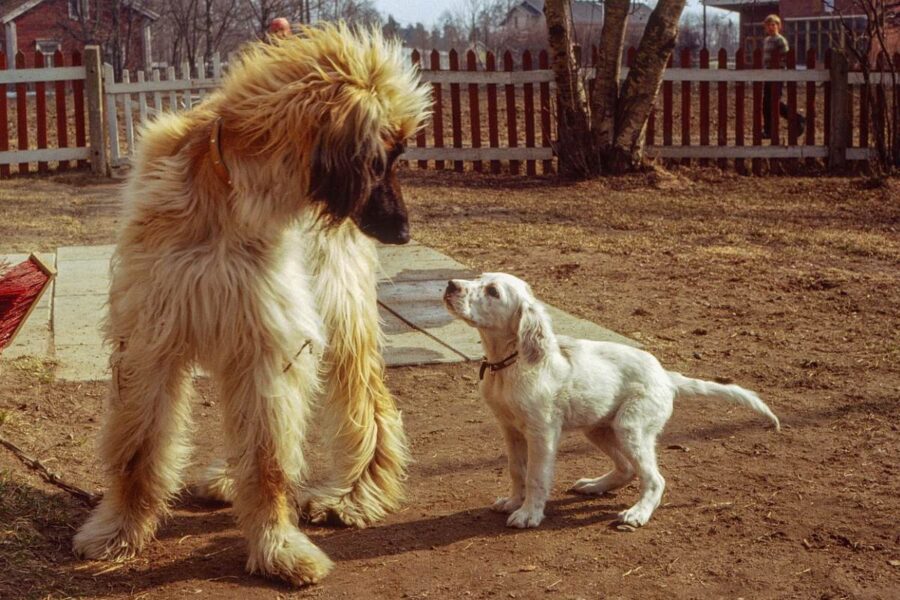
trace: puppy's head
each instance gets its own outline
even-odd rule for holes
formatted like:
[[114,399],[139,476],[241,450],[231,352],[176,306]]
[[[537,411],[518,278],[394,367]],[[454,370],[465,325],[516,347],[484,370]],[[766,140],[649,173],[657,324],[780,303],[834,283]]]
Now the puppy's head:
[[538,362],[546,355],[554,339],[549,318],[542,304],[536,300],[528,284],[512,275],[501,273],[486,273],[474,280],[449,280],[443,298],[445,306],[450,313],[478,330],[484,335],[493,337],[516,336],[518,351],[526,362]]

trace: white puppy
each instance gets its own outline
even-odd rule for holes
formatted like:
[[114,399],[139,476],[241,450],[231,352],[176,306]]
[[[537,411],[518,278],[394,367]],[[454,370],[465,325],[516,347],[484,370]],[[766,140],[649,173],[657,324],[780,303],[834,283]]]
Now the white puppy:
[[486,357],[481,367],[480,393],[498,419],[507,447],[512,487],[510,497],[497,499],[492,509],[510,514],[506,525],[521,528],[538,526],[544,518],[544,509],[552,484],[553,467],[561,432],[577,428],[613,460],[614,469],[599,478],[578,479],[572,490],[582,494],[597,495],[620,488],[637,476],[641,486],[639,502],[619,514],[620,521],[631,526],[645,525],[660,502],[666,484],[658,469],[655,451],[656,438],[672,414],[674,398],[685,396],[717,397],[742,404],[766,416],[780,430],[779,418],[753,392],[740,387],[693,379],[665,370],[652,354],[622,344],[581,340],[555,335],[544,306],[535,299],[528,284],[508,274],[487,273],[472,281],[450,280],[443,298],[449,312],[479,330]]

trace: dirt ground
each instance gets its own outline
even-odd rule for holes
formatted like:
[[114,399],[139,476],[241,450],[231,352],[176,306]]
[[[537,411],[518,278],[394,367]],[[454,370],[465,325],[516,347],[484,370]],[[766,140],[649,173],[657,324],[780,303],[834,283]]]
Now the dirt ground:
[[[758,391],[786,425],[779,435],[752,412],[713,401],[681,401],[659,444],[660,464],[668,485],[662,504],[648,525],[630,533],[615,529],[614,515],[637,499],[636,484],[606,497],[587,499],[566,492],[576,478],[603,473],[609,462],[578,435],[565,438],[545,523],[535,530],[511,530],[487,507],[508,486],[505,460],[497,427],[476,394],[477,363],[389,369],[388,383],[402,409],[414,456],[405,508],[369,530],[303,527],[338,565],[322,584],[300,591],[244,573],[245,548],[229,509],[180,502],[144,555],[124,564],[77,562],[70,555],[71,536],[88,512],[77,500],[40,480],[0,446],[0,598],[127,597],[154,598],[672,598],[897,598],[900,587],[900,368],[900,186],[896,180],[749,178],[697,170],[565,184],[554,181],[411,173],[404,179],[416,238],[479,270],[504,270],[528,279],[541,299],[638,340],[670,369],[705,378],[724,378]],[[81,488],[103,488],[94,449],[104,385],[56,383],[46,362],[25,359],[4,362],[0,395],[0,433]],[[69,177],[0,182],[0,252],[111,242],[115,225],[115,186]],[[198,466],[215,453],[220,439],[216,391],[200,380],[194,405]]]

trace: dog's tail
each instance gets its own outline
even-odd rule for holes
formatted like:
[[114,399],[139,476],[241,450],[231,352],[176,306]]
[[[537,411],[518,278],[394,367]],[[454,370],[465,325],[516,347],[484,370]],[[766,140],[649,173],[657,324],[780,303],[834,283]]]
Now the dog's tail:
[[707,397],[723,399],[745,406],[767,417],[775,426],[776,430],[780,431],[780,423],[778,418],[760,398],[756,393],[734,384],[723,384],[686,377],[678,373],[669,371],[668,374],[672,383],[676,390],[676,397],[684,396]]

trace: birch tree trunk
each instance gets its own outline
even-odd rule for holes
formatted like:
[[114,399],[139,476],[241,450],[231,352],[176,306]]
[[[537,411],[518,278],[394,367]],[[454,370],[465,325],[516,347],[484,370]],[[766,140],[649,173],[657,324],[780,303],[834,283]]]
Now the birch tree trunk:
[[621,64],[621,57],[624,45],[625,32],[630,5],[630,0],[606,0],[604,7],[604,20],[600,38],[598,58],[595,77],[592,87],[591,125],[596,146],[602,152],[614,143],[616,128],[616,109],[620,90]]
[[617,108],[614,148],[617,155],[612,158],[614,164],[608,165],[615,171],[636,168],[643,161],[643,150],[647,121],[661,85],[667,62],[675,46],[679,20],[686,0],[660,0],[651,14],[637,51],[634,63],[622,88]]
[[602,172],[615,173],[641,168],[643,160],[643,148],[646,125],[651,109],[659,90],[667,63],[675,44],[679,19],[686,0],[659,0],[648,21],[635,60],[623,85],[619,86],[625,29],[630,4],[629,0],[606,0],[604,7],[604,24],[601,35],[597,74],[593,84],[592,106],[588,106],[578,73],[573,50],[570,0],[546,0],[544,10],[546,18],[553,70],[559,92],[560,113],[558,154],[561,175],[573,177],[588,177]]
[[599,159],[592,146],[588,121],[588,107],[584,86],[579,75],[572,39],[572,29],[571,8],[569,0],[547,0],[544,9],[547,21],[551,63],[558,91],[559,113],[557,154],[559,158],[559,167],[561,175],[569,177],[588,177],[597,173]]

